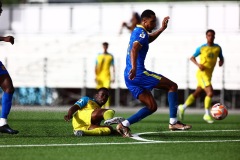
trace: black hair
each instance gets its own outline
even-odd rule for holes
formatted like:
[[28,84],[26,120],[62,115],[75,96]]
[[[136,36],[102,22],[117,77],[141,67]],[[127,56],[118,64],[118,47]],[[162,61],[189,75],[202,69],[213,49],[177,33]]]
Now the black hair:
[[108,46],[109,44],[107,42],[103,42],[102,45],[104,45]]
[[103,91],[109,92],[109,89],[105,88],[106,87],[102,87],[98,89],[97,89],[96,93],[100,93],[98,92]]
[[208,33],[208,32],[212,32],[215,36],[215,31],[212,29],[208,29],[206,32],[206,36]]
[[141,15],[141,19],[146,18],[151,18],[152,15],[155,16],[155,14],[152,10],[146,9],[148,10],[143,11]]

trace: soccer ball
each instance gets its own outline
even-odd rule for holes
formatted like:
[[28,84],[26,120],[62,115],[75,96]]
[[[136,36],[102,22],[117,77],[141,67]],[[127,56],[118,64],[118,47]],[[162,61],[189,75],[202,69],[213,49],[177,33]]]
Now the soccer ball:
[[212,106],[211,110],[211,114],[214,119],[217,120],[222,120],[227,117],[228,113],[227,107],[220,103],[216,103],[216,104]]

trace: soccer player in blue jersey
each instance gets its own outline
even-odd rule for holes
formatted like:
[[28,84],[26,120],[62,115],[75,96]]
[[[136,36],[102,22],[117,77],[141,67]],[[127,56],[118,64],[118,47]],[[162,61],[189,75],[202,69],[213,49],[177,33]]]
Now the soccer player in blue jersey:
[[118,124],[116,128],[119,133],[124,137],[131,137],[129,126],[154,113],[157,109],[157,104],[152,94],[151,95],[151,90],[155,88],[158,89],[163,89],[168,91],[168,98],[170,114],[169,127],[170,130],[186,130],[191,128],[191,126],[184,124],[177,120],[178,94],[178,85],[172,81],[160,74],[155,73],[146,69],[144,63],[149,47],[149,43],[153,42],[167,27],[169,17],[165,17],[162,22],[162,26],[158,29],[152,33],[151,32],[156,26],[156,17],[155,13],[151,10],[144,10],[141,15],[141,24],[136,26],[136,27],[131,34],[130,41],[128,47],[126,61],[126,67],[124,73],[125,83],[127,87],[134,97],[140,100],[145,106],[137,112],[121,123]]
[[[70,121],[72,118],[72,123],[74,135],[79,136],[84,136],[82,135],[88,136],[93,135],[95,136],[108,135],[112,133],[116,133],[114,132],[115,130],[109,125],[119,123],[125,119],[121,117],[114,117],[115,111],[111,109],[107,109],[101,108],[107,101],[109,97],[109,90],[103,87],[98,89],[96,94],[94,98],[92,98],[85,96],[81,98],[69,109],[68,114],[64,116],[65,121]],[[105,120],[104,123],[106,125],[101,125],[101,120]]]
[[[17,134],[18,132],[17,130],[13,130],[8,124],[7,119],[11,109],[12,101],[14,90],[14,88],[12,80],[8,72],[0,60],[0,85],[3,91],[2,100],[2,108],[0,122],[0,132],[3,133],[13,134]],[[10,36],[2,37],[1,35],[0,40],[0,41],[9,42],[12,44],[14,44],[14,37]],[[2,4],[0,0],[0,16],[2,12]]]
[[[206,35],[207,43],[204,44],[197,48],[195,52],[191,58],[190,59],[198,68],[197,73],[196,75],[198,84],[196,89],[193,93],[189,95],[184,104],[180,104],[178,108],[179,112],[179,118],[183,120],[185,109],[186,111],[187,107],[194,103],[197,97],[198,98],[199,97],[201,92],[205,91],[206,95],[204,101],[205,115],[204,113],[203,120],[208,123],[212,123],[214,122],[210,115],[210,110],[213,94],[213,88],[211,82],[212,74],[214,70],[218,57],[219,59],[219,64],[220,68],[222,66],[224,62],[224,58],[223,56],[221,47],[217,44],[214,43],[215,35],[215,31],[211,29],[210,29],[206,31]],[[199,56],[199,63],[195,58]]]

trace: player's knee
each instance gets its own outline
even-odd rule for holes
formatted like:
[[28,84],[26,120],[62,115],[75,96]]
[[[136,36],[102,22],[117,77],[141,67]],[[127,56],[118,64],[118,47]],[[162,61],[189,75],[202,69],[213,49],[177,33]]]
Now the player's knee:
[[175,92],[178,90],[178,86],[174,81],[171,85],[169,90]]
[[213,92],[210,92],[208,93],[207,94],[208,97],[213,97]]
[[8,87],[5,89],[5,92],[13,94],[15,90],[16,89],[12,86]]
[[157,105],[155,104],[153,105],[152,105],[148,107],[151,112],[154,113],[157,109]]

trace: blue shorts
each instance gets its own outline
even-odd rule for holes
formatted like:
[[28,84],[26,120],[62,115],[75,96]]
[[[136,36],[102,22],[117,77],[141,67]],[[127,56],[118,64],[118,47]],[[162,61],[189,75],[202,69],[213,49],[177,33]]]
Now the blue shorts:
[[129,90],[135,98],[139,98],[137,97],[145,90],[149,90],[151,91],[160,81],[163,76],[160,74],[155,73],[151,71],[146,70],[140,74],[136,75],[136,77],[132,80],[130,80],[127,73],[124,74],[125,82],[126,85]]
[[7,74],[8,74],[8,72],[5,67],[0,60],[0,75]]

